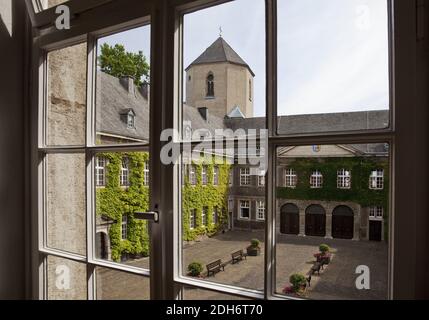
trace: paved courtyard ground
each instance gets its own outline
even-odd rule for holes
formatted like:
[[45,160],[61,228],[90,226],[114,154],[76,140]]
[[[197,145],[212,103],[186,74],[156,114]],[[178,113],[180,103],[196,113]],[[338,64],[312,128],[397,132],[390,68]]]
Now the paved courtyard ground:
[[[387,244],[383,242],[376,242],[328,239],[316,237],[303,237],[282,235],[278,238],[276,251],[277,263],[276,267],[277,287],[279,293],[288,282],[289,276],[293,273],[299,273],[306,274],[310,269],[314,261],[313,254],[317,252],[319,244],[326,243],[331,246],[333,254],[332,263],[318,275],[312,277],[311,286],[305,295],[308,299],[385,299],[387,291],[387,259],[388,255]],[[184,245],[183,264],[185,271],[188,264],[195,261],[201,262],[204,266],[211,261],[219,259],[227,263],[231,258],[231,253],[240,249],[245,250],[251,239],[256,238],[260,240],[264,239],[264,232],[233,231]],[[225,270],[218,273],[214,276],[207,277],[204,269],[203,280],[259,290],[263,290],[264,273],[263,266],[265,253],[263,249],[259,257],[248,257],[240,263],[226,265]],[[135,294],[141,298],[148,296],[142,293],[141,285],[148,287],[148,281],[135,281],[135,277],[108,270],[102,270],[101,275],[103,284],[98,291],[107,299],[115,291],[112,298],[121,297],[126,299],[132,297],[134,289],[139,291]],[[370,270],[370,290],[356,290],[355,282],[357,275],[355,271],[358,265],[367,265]],[[232,297],[198,289],[186,289],[183,298],[190,299],[227,299]],[[148,267],[148,259],[140,259],[129,263],[136,266]],[[115,284],[118,280],[121,284],[119,286]],[[261,241],[262,249],[265,244]]]

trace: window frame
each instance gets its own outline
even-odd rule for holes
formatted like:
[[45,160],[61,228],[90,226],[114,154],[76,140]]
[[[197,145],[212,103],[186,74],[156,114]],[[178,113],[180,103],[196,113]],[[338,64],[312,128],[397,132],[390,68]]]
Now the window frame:
[[124,157],[121,162],[120,175],[120,179],[119,179],[121,188],[122,187],[129,187],[130,183],[129,178],[129,170],[130,172],[129,165],[129,159],[128,157]]
[[[239,201],[239,214],[238,218],[241,220],[245,220],[247,221],[251,220],[251,206],[252,208],[251,200],[241,199]],[[242,214],[242,209],[248,209],[248,217],[244,217]],[[247,203],[249,205],[247,206],[243,206],[243,203]]]
[[[251,181],[250,168],[248,167],[240,167],[240,186],[243,187],[247,187],[251,186]],[[244,173],[242,172],[245,171]]]
[[[266,213],[265,204],[265,200],[257,200],[256,203],[256,220],[261,221],[265,221],[265,211]],[[261,219],[261,210],[263,210],[262,217]],[[261,206],[261,203],[263,203],[263,206]]]
[[345,169],[346,168],[342,168],[338,170],[337,171],[337,188],[340,189],[351,189],[352,181],[352,177],[351,170]]
[[[418,148],[414,143],[414,126],[422,109],[420,104],[409,103],[417,98],[415,80],[419,73],[415,59],[418,48],[416,41],[410,35],[416,32],[416,1],[398,1],[388,0],[389,20],[390,120],[388,128],[369,132],[359,131],[283,136],[277,134],[276,111],[276,55],[276,0],[266,0],[266,51],[267,67],[266,78],[274,81],[267,82],[267,127],[269,131],[269,158],[270,168],[275,168],[276,160],[274,155],[277,147],[316,144],[385,142],[390,144],[389,153],[391,161],[389,168],[389,206],[392,216],[389,222],[389,298],[408,298],[416,296],[417,280],[409,280],[409,274],[413,274],[418,251],[416,244],[408,244],[408,236],[415,234],[417,222],[423,215],[418,213],[417,204],[407,202],[416,192],[417,175],[413,170],[414,162],[410,161],[410,154],[416,153]],[[45,33],[37,34],[33,54],[33,85],[31,116],[31,175],[34,182],[31,186],[31,209],[32,240],[31,251],[34,257],[32,264],[32,298],[45,298],[46,284],[42,278],[47,256],[51,255],[87,264],[90,271],[98,265],[130,273],[129,268],[122,268],[83,257],[50,249],[45,246],[42,233],[43,211],[43,199],[39,191],[43,186],[43,164],[39,161],[41,153],[59,152],[77,152],[80,148],[46,148],[40,141],[42,124],[38,112],[43,104],[44,62],[44,51],[87,39],[92,41],[95,31],[113,26],[129,27],[143,15],[152,14],[156,22],[151,35],[158,35],[158,41],[152,36],[153,52],[165,52],[162,58],[154,58],[153,68],[165,67],[154,82],[154,97],[160,108],[156,113],[168,115],[162,121],[151,116],[157,127],[170,127],[178,120],[171,110],[179,101],[175,99],[181,82],[176,76],[176,68],[180,63],[181,35],[183,13],[226,2],[206,0],[194,1],[177,0],[170,4],[157,4],[159,11],[152,11],[146,2],[126,0],[132,7],[120,6],[108,0],[69,1],[76,14],[73,21],[84,22],[69,32],[45,29]],[[187,284],[218,292],[233,294],[244,297],[275,299],[294,299],[289,297],[279,296],[273,291],[275,270],[275,232],[270,226],[275,226],[276,220],[273,214],[276,180],[275,170],[268,170],[266,194],[266,262],[274,267],[265,271],[265,289],[263,294],[246,289],[182,279],[178,263],[181,253],[175,253],[170,261],[174,261],[172,269],[168,266],[165,280],[156,278],[164,289],[175,284]],[[171,187],[171,175],[177,181],[178,168],[163,168],[152,160],[154,165],[151,175],[159,178],[159,182],[172,190],[174,200],[161,196],[159,191],[153,191],[155,201],[159,203],[161,198],[167,200],[163,206],[173,208],[177,218],[180,211],[176,203],[180,196],[175,188]],[[32,7],[31,0],[26,0],[33,26],[40,29],[44,26],[53,24],[55,20],[54,8],[38,12]],[[173,248],[180,248],[177,237],[181,231],[175,218],[165,223],[174,227]],[[92,300],[95,296],[93,273],[88,270],[88,298]],[[154,289],[156,296],[177,298],[175,291],[167,290],[163,293]],[[95,14],[113,13],[110,19],[95,18]],[[175,79],[162,84],[165,95],[161,95],[160,78]],[[123,150],[123,146],[111,149],[99,147],[101,151]],[[92,8],[94,13],[87,15],[78,14]],[[150,275],[139,270],[131,270],[133,274]],[[410,212],[409,216],[396,215],[396,212]],[[87,170],[92,171],[93,161],[89,160]],[[96,147],[92,146],[88,150],[95,154]],[[154,234],[159,234],[160,226],[156,226]],[[151,151],[159,151],[159,146],[154,146]],[[89,51],[89,62],[94,62]],[[161,42],[167,44],[162,50]],[[88,94],[93,89],[89,85]],[[96,7],[105,4],[102,9]],[[170,245],[164,243],[158,247]]]
[[297,184],[298,178],[296,171],[292,168],[285,168],[284,174],[285,178],[285,187],[288,188],[296,188]]
[[[376,170],[372,170],[369,179],[369,189],[372,190],[383,190],[384,188],[384,169],[374,169]],[[373,187],[373,183],[375,180],[375,187]],[[381,175],[378,174],[381,172]],[[372,174],[376,173],[375,174],[375,175]],[[381,185],[381,187],[378,186]],[[381,183],[380,181],[381,179]]]
[[319,189],[323,188],[323,175],[321,171],[319,170],[313,170],[310,176],[310,188],[313,189]]

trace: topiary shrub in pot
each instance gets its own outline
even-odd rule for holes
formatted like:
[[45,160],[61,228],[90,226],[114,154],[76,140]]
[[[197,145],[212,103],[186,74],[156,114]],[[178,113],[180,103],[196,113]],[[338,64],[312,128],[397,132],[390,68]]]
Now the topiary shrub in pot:
[[257,239],[252,239],[250,243],[250,246],[247,247],[247,255],[250,256],[256,256],[260,255],[261,248],[260,247],[260,241]]
[[196,277],[200,276],[203,269],[203,265],[201,263],[197,262],[193,262],[188,265],[188,271],[190,276]]
[[330,248],[327,244],[321,244],[319,247],[319,253],[314,254],[315,259],[316,257],[317,262],[321,262],[324,264],[329,264],[331,259]]
[[[296,273],[297,274],[292,274],[289,279],[291,286],[289,286],[289,291],[291,291],[296,294],[302,294],[306,287],[307,281],[306,277],[302,274]],[[288,293],[286,287],[284,291],[282,292],[287,293]]]

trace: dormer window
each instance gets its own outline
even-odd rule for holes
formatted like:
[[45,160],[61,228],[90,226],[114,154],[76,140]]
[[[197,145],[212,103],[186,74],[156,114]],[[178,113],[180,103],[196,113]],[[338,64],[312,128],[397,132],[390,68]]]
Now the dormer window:
[[121,120],[126,124],[128,129],[135,129],[135,119],[136,115],[133,109],[124,109],[120,114]]

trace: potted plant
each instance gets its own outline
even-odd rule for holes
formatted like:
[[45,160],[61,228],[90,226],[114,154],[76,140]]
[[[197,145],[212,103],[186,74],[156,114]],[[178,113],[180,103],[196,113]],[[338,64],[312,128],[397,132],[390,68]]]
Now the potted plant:
[[298,274],[292,274],[289,279],[290,285],[288,285],[283,289],[283,293],[286,294],[291,294],[302,295],[305,291],[307,284],[307,279],[304,275],[300,274],[296,273]]
[[316,257],[317,262],[321,262],[324,264],[329,264],[331,259],[330,248],[327,244],[321,244],[319,247],[319,253],[314,254],[315,259]]
[[201,263],[197,262],[193,262],[188,265],[188,269],[189,275],[194,277],[198,277],[200,276],[203,269],[203,265]]
[[260,245],[260,241],[257,239],[252,239],[250,243],[250,246],[247,247],[247,255],[250,256],[258,256],[260,253],[261,249],[259,245]]

